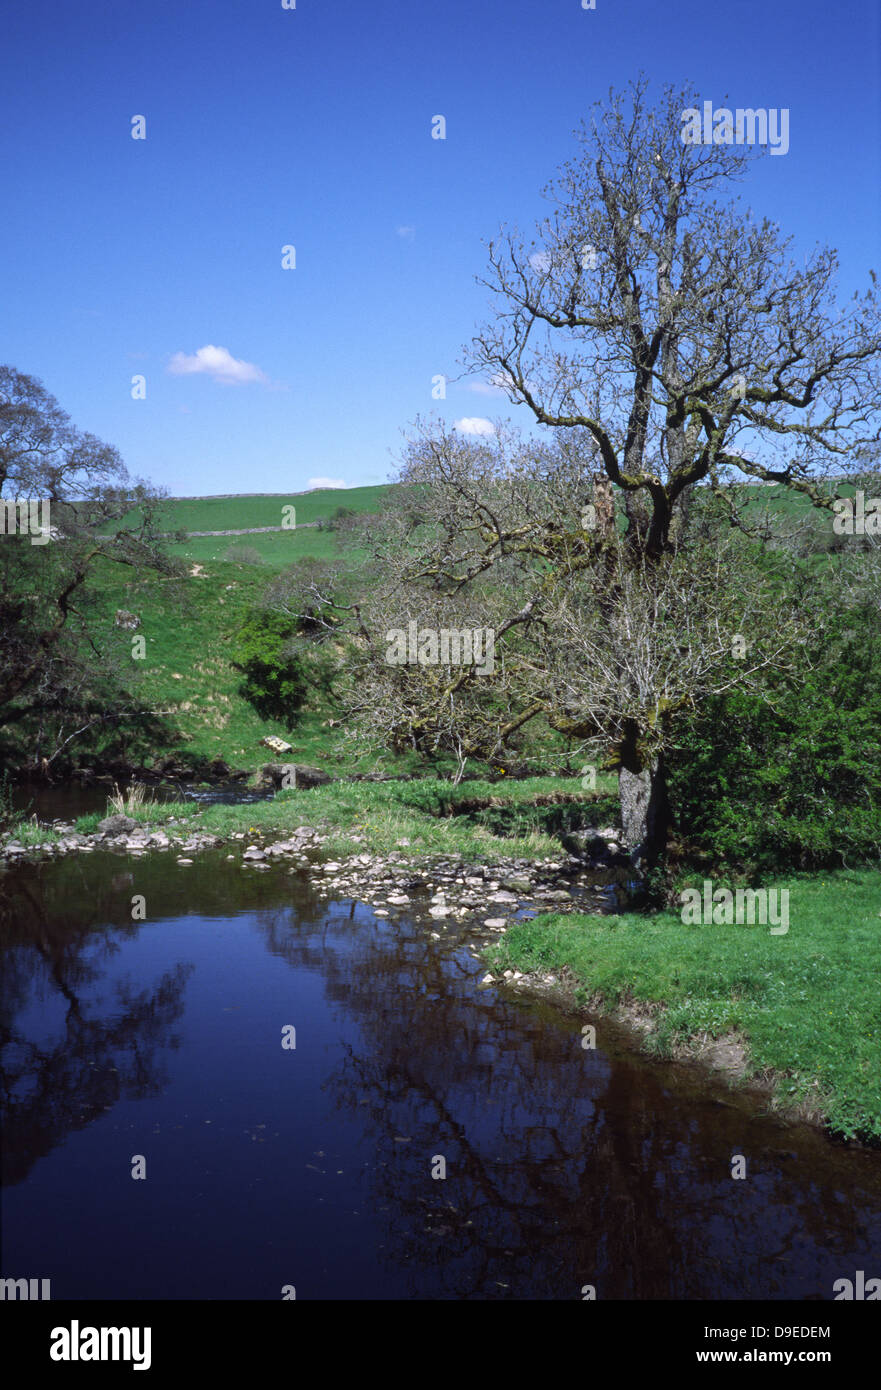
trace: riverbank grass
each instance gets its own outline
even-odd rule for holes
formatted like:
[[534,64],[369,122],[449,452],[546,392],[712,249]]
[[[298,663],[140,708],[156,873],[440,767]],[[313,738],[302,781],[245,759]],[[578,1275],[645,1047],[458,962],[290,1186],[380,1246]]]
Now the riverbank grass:
[[304,823],[322,831],[324,857],[329,858],[364,851],[382,855],[402,849],[409,858],[424,854],[456,856],[475,863],[512,858],[563,860],[565,856],[555,832],[568,822],[579,824],[587,815],[600,821],[614,811],[612,778],[599,779],[596,792],[582,791],[579,779],[543,777],[509,782],[466,782],[455,788],[445,781],[423,779],[404,782],[337,782],[308,791],[279,791],[273,799],[244,805],[213,805],[194,812],[191,802],[156,807],[151,819],[157,824],[184,820],[179,833],[197,829],[226,838],[237,833],[285,836]]
[[789,931],[773,936],[767,926],[686,925],[675,912],[607,917],[544,914],[528,922],[515,923],[489,956],[493,968],[515,968],[525,972],[569,972],[582,1002],[599,998],[609,1010],[633,1001],[654,1006],[654,1030],[646,1040],[647,1049],[665,1057],[678,1054],[700,1038],[739,1035],[747,1045],[746,1077],[772,1076],[774,1105],[821,1113],[830,1131],[847,1138],[881,1139],[881,871],[865,869],[801,875],[777,881],[774,886],[789,890]]

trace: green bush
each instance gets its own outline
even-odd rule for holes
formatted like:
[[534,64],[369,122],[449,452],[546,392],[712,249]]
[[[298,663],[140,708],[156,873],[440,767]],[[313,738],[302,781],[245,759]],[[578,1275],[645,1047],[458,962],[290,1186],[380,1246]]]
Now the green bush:
[[281,612],[262,608],[252,611],[238,634],[231,662],[245,676],[239,691],[261,717],[291,723],[311,694],[326,695],[330,692],[335,668],[332,658],[326,651],[298,635],[296,620]]
[[231,545],[224,553],[222,557],[224,561],[243,564],[260,565],[264,563],[262,554],[256,547],[248,545]]
[[669,783],[677,833],[687,847],[744,867],[765,870],[781,867],[815,868],[874,861],[881,853],[881,646],[877,612],[870,607],[842,612],[817,633],[798,681],[780,682],[765,691],[733,691],[707,702],[682,732],[670,761]]

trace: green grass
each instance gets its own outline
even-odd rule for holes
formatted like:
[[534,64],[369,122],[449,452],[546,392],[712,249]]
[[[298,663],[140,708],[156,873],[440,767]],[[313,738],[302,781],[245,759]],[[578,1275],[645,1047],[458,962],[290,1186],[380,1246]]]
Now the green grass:
[[[259,716],[239,695],[241,676],[229,662],[236,634],[250,608],[257,604],[274,573],[301,558],[331,559],[340,555],[336,533],[303,527],[295,530],[261,535],[193,538],[168,549],[200,571],[172,581],[149,574],[139,581],[109,566],[100,585],[101,600],[92,621],[96,631],[112,635],[131,674],[130,689],[147,709],[159,711],[168,723],[168,739],[154,750],[157,757],[171,753],[195,765],[220,758],[236,769],[254,770],[273,756],[259,742],[266,735],[277,735],[293,745],[290,761],[317,762],[333,773],[412,769],[413,757],[355,754],[343,731],[329,731],[330,709],[308,709],[292,725]],[[162,518],[163,527],[203,530],[281,524],[283,498],[244,496],[231,498],[168,499]],[[290,494],[300,523],[331,515],[338,506],[367,512],[378,507],[387,487],[379,486],[343,490],[325,489],[307,494]],[[132,660],[129,636],[113,629],[115,612],[122,607],[139,615],[147,650],[143,660]],[[233,549],[247,547],[261,553],[261,565],[223,559]],[[349,547],[346,562],[358,561],[358,552]]]
[[568,969],[580,984],[583,999],[599,993],[609,1008],[627,999],[663,1003],[651,1047],[668,1056],[676,1045],[706,1034],[717,1038],[733,1032],[744,1035],[749,1047],[749,1076],[770,1070],[775,1076],[775,1102],[819,1109],[831,1130],[845,1137],[881,1138],[881,891],[881,871],[866,869],[788,878],[775,884],[790,891],[789,933],[774,937],[762,926],[687,926],[673,913],[603,917],[545,915],[513,927],[492,954],[493,964],[542,971]]
[[283,519],[282,507],[289,503],[295,505],[297,525],[329,517],[340,506],[355,511],[375,511],[388,489],[387,484],[347,489],[320,489],[305,493],[272,496],[244,495],[228,497],[182,498],[166,500],[161,517],[163,526],[170,531],[181,527],[187,530],[222,530],[282,525]]
[[[281,508],[288,503],[296,507],[297,523],[311,522],[330,515],[338,506],[365,511],[376,510],[389,485],[375,485],[348,489],[318,489],[307,492],[265,495],[210,496],[193,498],[166,498],[158,517],[165,529],[174,530],[180,527],[189,530],[235,529],[257,526],[281,525],[283,520]],[[137,514],[133,513],[122,522],[129,521]]]
[[[141,824],[165,827],[171,835],[185,835],[196,829],[224,837],[245,831],[281,838],[304,823],[329,832],[323,851],[325,858],[366,850],[383,855],[399,847],[399,840],[408,839],[407,855],[456,855],[472,862],[491,862],[511,857],[560,860],[564,856],[558,839],[547,827],[550,814],[571,811],[574,817],[600,819],[609,808],[610,779],[603,779],[595,794],[582,792],[579,779],[543,777],[508,783],[466,783],[457,788],[435,780],[375,783],[337,782],[308,791],[281,791],[269,800],[242,805],[202,805],[194,801],[147,803],[128,813]],[[29,822],[25,843],[36,845],[58,839],[57,833]],[[109,805],[106,813],[90,813],[75,822],[80,833],[93,833],[104,814],[114,813]],[[486,824],[484,809],[509,813],[507,820]],[[560,800],[543,804],[551,796]],[[491,809],[481,805],[491,799]]]
[[304,823],[330,830],[323,852],[329,858],[365,850],[382,855],[401,847],[408,856],[457,855],[470,862],[489,862],[507,857],[560,858],[560,843],[545,832],[524,827],[512,836],[499,836],[469,816],[451,818],[432,814],[407,803],[406,791],[419,783],[338,783],[305,792],[279,792],[271,802],[255,803],[245,807],[217,806],[206,808],[200,824],[211,833],[227,835],[241,829],[284,835]]
[[[467,783],[454,790],[449,784],[432,780],[386,783],[335,783],[308,791],[280,791],[272,800],[243,806],[216,805],[204,809],[199,824],[210,833],[225,835],[252,828],[267,834],[287,834],[301,824],[319,825],[331,831],[324,850],[328,856],[355,853],[358,849],[383,854],[400,847],[399,840],[408,839],[407,854],[416,857],[424,854],[457,855],[471,862],[487,862],[508,857],[560,859],[561,844],[544,826],[545,808],[532,805],[535,799],[552,794],[570,794],[581,818],[604,803],[605,788],[594,795],[580,791],[578,779],[536,778],[505,784]],[[481,809],[471,806],[456,813],[455,806],[491,798],[511,812],[510,822],[499,829],[483,823]],[[448,792],[454,792],[452,814],[445,798]],[[358,842],[351,838],[353,832],[363,838]],[[181,815],[176,805],[169,814]]]
[[[95,615],[94,626],[111,633],[116,610],[124,607],[142,619],[138,634],[145,639],[146,653],[142,660],[132,660],[129,636],[116,637],[131,671],[130,688],[146,708],[160,712],[170,725],[167,743],[154,749],[156,757],[170,752],[195,762],[221,758],[235,769],[254,770],[274,757],[259,741],[266,735],[277,735],[293,745],[289,760],[309,763],[317,760],[331,772],[371,771],[381,764],[393,767],[396,759],[354,755],[341,729],[332,734],[327,725],[331,710],[309,710],[292,725],[262,717],[238,694],[242,676],[231,664],[230,657],[237,633],[250,608],[258,602],[269,577],[259,565],[208,562],[202,573],[179,582],[149,578],[105,585],[101,612]],[[412,760],[403,759],[400,766],[407,771]]]
[[335,533],[316,529],[298,529],[288,532],[236,536],[194,537],[181,544],[168,544],[169,553],[193,563],[235,562],[233,558],[227,562],[227,556],[238,550],[245,549],[257,551],[261,558],[261,564],[249,566],[259,572],[264,586],[271,580],[272,573],[305,558],[330,560],[339,556]]

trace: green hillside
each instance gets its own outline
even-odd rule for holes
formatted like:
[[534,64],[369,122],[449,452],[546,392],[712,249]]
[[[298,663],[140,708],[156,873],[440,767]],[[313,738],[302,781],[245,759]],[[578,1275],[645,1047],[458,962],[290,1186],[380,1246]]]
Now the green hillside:
[[[304,558],[331,560],[345,551],[348,562],[359,557],[350,540],[338,532],[303,523],[329,519],[339,507],[365,512],[377,510],[391,489],[384,485],[343,490],[325,489],[302,494],[167,499],[161,524],[169,530],[228,530],[281,524],[283,503],[296,506],[297,529],[237,536],[193,536],[168,548],[189,564],[183,581],[121,579],[118,569],[102,589],[100,626],[111,631],[117,608],[137,613],[146,643],[146,659],[132,664],[133,690],[149,709],[161,711],[175,732],[167,749],[197,765],[219,758],[236,768],[256,768],[271,756],[258,742],[267,734],[279,735],[293,744],[292,760],[316,762],[332,771],[361,771],[404,766],[390,754],[355,760],[343,730],[329,728],[330,709],[304,711],[294,729],[260,717],[240,696],[241,675],[229,663],[236,632],[274,574]],[[781,487],[749,488],[750,507],[780,511],[787,521],[810,505]],[[128,664],[128,635],[114,631]]]
[[[336,550],[332,535],[317,524],[331,518],[341,508],[354,512],[376,511],[390,490],[389,484],[347,489],[321,489],[300,493],[167,499],[159,515],[159,525],[168,532],[245,531],[258,527],[281,527],[285,518],[284,506],[295,506],[296,528],[254,535],[190,536],[184,544],[169,543],[170,552],[197,563],[214,560],[237,559],[239,550],[257,551],[265,565],[276,570],[304,557],[329,558]],[[134,514],[119,523],[123,525],[135,518]]]
[[375,511],[389,485],[377,485],[348,489],[318,489],[307,492],[271,495],[249,495],[167,499],[168,529],[173,530],[181,527],[187,530],[219,530],[266,526],[280,526],[282,522],[282,507],[287,504],[295,504],[297,524],[310,523],[328,516],[340,506],[356,511]]
[[[157,579],[155,575],[127,580],[116,569],[103,583],[95,626],[113,635],[127,664],[129,637],[113,627],[117,609],[137,614],[146,646],[145,659],[131,663],[133,692],[145,707],[160,712],[173,734],[161,754],[176,754],[197,766],[220,757],[232,767],[254,769],[273,757],[259,742],[266,735],[277,735],[294,744],[291,760],[320,763],[332,771],[368,771],[378,766],[377,758],[357,759],[341,733],[328,731],[331,710],[305,711],[295,730],[261,717],[237,694],[242,676],[230,663],[230,653],[238,629],[276,571],[304,558],[329,559],[341,552],[336,532],[303,523],[330,518],[338,507],[365,512],[378,509],[388,486],[322,490],[302,494],[168,499],[160,523],[169,530],[227,530],[281,524],[283,503],[295,505],[297,529],[257,535],[192,537],[182,544],[169,544],[169,551],[190,563],[183,581]],[[259,553],[260,563],[239,559],[242,551]]]

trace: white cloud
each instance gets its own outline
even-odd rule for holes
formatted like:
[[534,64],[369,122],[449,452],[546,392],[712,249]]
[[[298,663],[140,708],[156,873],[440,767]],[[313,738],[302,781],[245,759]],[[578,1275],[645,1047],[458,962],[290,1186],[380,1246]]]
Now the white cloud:
[[348,484],[343,480],[324,477],[318,477],[314,478],[310,478],[307,485],[308,489],[328,488],[343,489],[347,488]]
[[464,434],[483,436],[492,435],[495,431],[491,421],[482,417],[464,417],[454,422],[454,428]]
[[502,393],[505,387],[511,383],[510,373],[500,371],[495,373],[489,381],[479,380],[467,384],[467,389],[478,394],[496,396]]
[[541,251],[530,255],[528,259],[531,267],[540,272],[548,270],[551,264],[551,257],[549,253],[545,251]]
[[225,384],[265,383],[267,379],[264,374],[256,365],[234,358],[226,348],[207,344],[191,355],[180,352],[174,353],[168,365],[167,371],[174,375],[206,374],[216,381]]
[[397,226],[396,233],[399,238],[407,240],[413,240],[415,237],[415,227],[407,225]]

